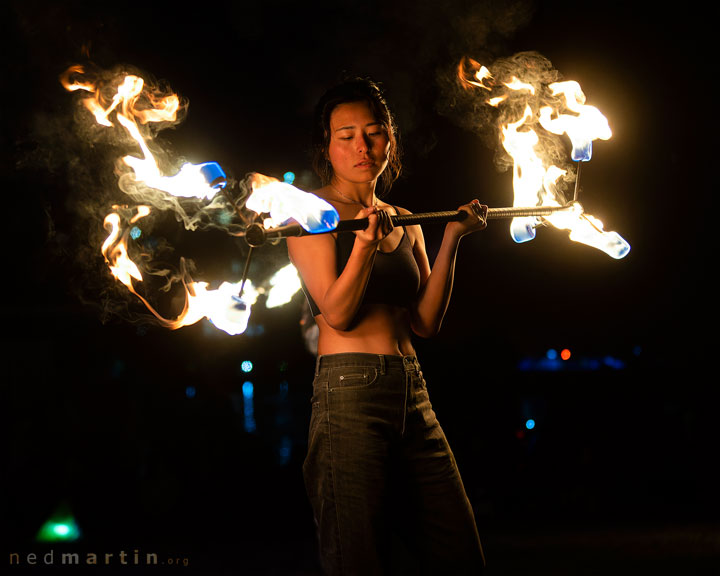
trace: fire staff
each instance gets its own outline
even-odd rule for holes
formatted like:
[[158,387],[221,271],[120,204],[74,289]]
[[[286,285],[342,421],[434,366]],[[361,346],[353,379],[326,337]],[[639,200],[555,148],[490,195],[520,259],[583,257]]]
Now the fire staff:
[[306,488],[316,522],[321,564],[327,574],[387,574],[395,535],[403,539],[420,574],[479,574],[485,563],[474,515],[452,452],[431,405],[425,381],[412,342],[413,336],[430,337],[438,332],[450,300],[457,252],[461,237],[486,227],[487,207],[474,200],[458,208],[469,216],[446,224],[441,247],[431,268],[420,225],[394,226],[390,216],[410,213],[381,199],[398,177],[401,166],[395,123],[380,88],[370,80],[355,79],[331,88],[317,104],[314,127],[314,168],[325,185],[314,193],[335,206],[341,219],[368,218],[368,227],[354,232],[288,237],[288,255],[300,274],[307,299],[319,329],[308,451],[303,468]]

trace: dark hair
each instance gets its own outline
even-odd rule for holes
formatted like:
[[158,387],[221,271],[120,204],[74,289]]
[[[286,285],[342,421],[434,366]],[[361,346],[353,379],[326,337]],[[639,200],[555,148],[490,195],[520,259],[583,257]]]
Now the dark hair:
[[384,126],[387,131],[390,143],[390,149],[388,155],[388,165],[378,179],[380,185],[379,196],[385,195],[400,175],[401,170],[400,149],[396,125],[379,85],[367,78],[353,78],[342,82],[331,88],[321,97],[316,106],[315,110],[312,137],[312,166],[324,185],[329,183],[333,175],[333,169],[327,154],[330,140],[330,118],[333,111],[340,104],[356,102],[366,102],[375,116]]

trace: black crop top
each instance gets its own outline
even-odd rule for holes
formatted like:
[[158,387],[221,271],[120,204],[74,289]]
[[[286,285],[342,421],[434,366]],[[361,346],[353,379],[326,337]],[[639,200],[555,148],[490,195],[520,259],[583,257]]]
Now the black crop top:
[[[380,303],[393,305],[401,307],[407,307],[414,301],[420,286],[420,272],[412,252],[412,245],[406,231],[403,227],[403,236],[398,246],[391,252],[378,251],[375,258],[362,303]],[[354,246],[355,235],[351,233],[338,233],[336,239],[336,261],[338,276],[344,269]],[[319,315],[320,311],[305,286],[304,282],[301,283],[313,316]]]

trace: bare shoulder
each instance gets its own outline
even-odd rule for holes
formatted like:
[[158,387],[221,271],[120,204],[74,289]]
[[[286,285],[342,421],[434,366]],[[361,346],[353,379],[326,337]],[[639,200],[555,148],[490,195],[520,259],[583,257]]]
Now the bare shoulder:
[[313,191],[309,193],[330,204],[337,210],[338,206],[329,187],[326,186]]
[[326,186],[323,187],[312,191],[310,193],[324,200],[329,201],[329,197],[331,196],[330,188]]
[[391,208],[399,215],[411,215],[412,212],[405,208],[396,205],[381,201],[379,204],[380,207],[385,208]]
[[[417,224],[405,226],[405,228],[410,238],[414,245],[424,245],[424,239],[421,226]],[[396,211],[398,215],[404,216],[414,214],[409,210],[400,206],[392,206]]]

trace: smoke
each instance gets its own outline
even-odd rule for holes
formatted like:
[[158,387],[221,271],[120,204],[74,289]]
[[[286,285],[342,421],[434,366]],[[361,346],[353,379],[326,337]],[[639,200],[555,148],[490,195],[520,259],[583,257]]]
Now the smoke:
[[[62,282],[71,297],[93,312],[103,323],[119,317],[123,322],[157,323],[136,296],[144,297],[159,312],[172,318],[183,308],[185,296],[185,286],[197,270],[195,259],[213,248],[216,255],[223,249],[216,236],[202,240],[197,233],[215,231],[231,250],[236,250],[233,236],[240,228],[233,203],[220,192],[213,199],[181,198],[151,187],[136,179],[132,168],[122,160],[126,156],[142,158],[143,152],[126,127],[116,120],[113,100],[124,77],[134,75],[144,79],[144,89],[132,102],[137,128],[163,175],[174,175],[186,161],[161,134],[176,128],[185,120],[189,101],[180,97],[177,112],[172,119],[142,122],[162,97],[172,94],[170,87],[133,67],[121,65],[107,71],[88,64],[81,67],[72,67],[59,75],[58,91],[63,99],[53,111],[36,114],[31,133],[19,144],[16,168],[46,193],[42,209],[45,247],[49,254],[58,282]],[[109,233],[103,222],[109,213],[116,213],[120,218],[130,257],[142,274],[143,282],[137,284],[138,296],[133,294],[113,277],[100,250]],[[97,101],[103,109],[113,111],[107,116],[108,125],[100,124],[89,108],[88,100]],[[94,89],[62,90],[69,81],[86,83]],[[139,205],[151,207],[148,215],[137,219]],[[240,195],[248,193],[241,185]]]
[[[91,113],[86,103],[89,99],[88,92],[77,88],[74,115],[74,132],[77,139],[91,149],[103,144],[112,146],[114,156],[98,168],[105,179],[114,169],[115,185],[110,187],[110,193],[120,190],[124,195],[117,195],[117,203],[147,204],[159,211],[173,213],[177,221],[182,223],[185,229],[191,231],[213,228],[227,229],[227,203],[220,195],[208,202],[193,198],[180,198],[148,185],[137,177],[133,169],[123,160],[124,156],[142,158],[145,154],[124,124],[112,120],[112,126],[100,125]],[[155,80],[147,73],[128,66],[119,66],[111,70],[100,70],[89,67],[72,67],[60,77],[62,83],[70,82],[72,73],[80,71],[81,77],[78,82],[92,85],[94,95],[103,108],[113,110],[113,101],[124,78],[135,76],[142,78],[144,82],[142,92],[127,105],[135,119],[138,132],[164,175],[175,175],[187,161],[175,152],[170,141],[159,137],[161,132],[174,129],[184,121],[189,107],[189,101],[176,95],[166,83]],[[150,113],[161,106],[162,99],[177,96],[178,106],[172,115],[164,115],[154,118]]]
[[[440,84],[444,87],[438,106],[439,112],[453,121],[456,125],[476,133],[494,154],[494,164],[501,173],[513,167],[513,159],[503,147],[501,127],[521,119],[527,107],[533,112],[523,124],[522,130],[533,130],[540,140],[536,148],[541,154],[546,165],[553,165],[566,171],[566,175],[559,183],[557,192],[562,194],[564,187],[574,179],[575,168],[570,159],[569,141],[542,128],[537,113],[544,105],[556,109],[563,108],[559,97],[551,94],[547,85],[563,80],[561,74],[546,57],[536,51],[524,51],[488,62],[480,62],[465,56],[455,63],[455,68],[443,71]],[[491,76],[481,82],[475,78],[475,74],[482,66],[486,67]],[[514,90],[506,85],[516,80],[533,88]],[[492,105],[488,102],[494,98],[503,99],[498,105]]]

